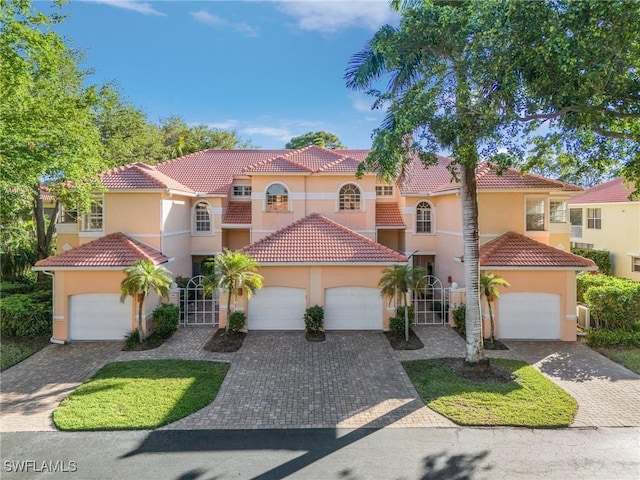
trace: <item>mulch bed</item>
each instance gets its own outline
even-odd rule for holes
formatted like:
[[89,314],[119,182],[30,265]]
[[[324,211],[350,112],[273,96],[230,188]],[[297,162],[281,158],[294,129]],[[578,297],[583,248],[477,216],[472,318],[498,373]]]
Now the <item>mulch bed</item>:
[[484,338],[484,349],[487,350],[509,350],[509,348],[501,342],[497,340],[494,340],[493,344],[490,340]]
[[211,339],[207,342],[203,348],[208,351],[215,352],[222,352],[226,353],[238,351],[241,347],[246,336],[246,333],[240,332],[233,333],[231,332],[225,335],[225,329],[220,327],[214,334]]
[[326,340],[326,336],[325,332],[321,331],[320,332],[316,332],[314,333],[310,332],[306,332],[306,333],[305,337],[308,342],[323,342]]
[[409,341],[407,342],[404,334],[398,335],[392,332],[384,332],[391,345],[394,350],[415,350],[420,349],[424,347],[424,345],[417,335],[416,335],[411,328],[409,331]]

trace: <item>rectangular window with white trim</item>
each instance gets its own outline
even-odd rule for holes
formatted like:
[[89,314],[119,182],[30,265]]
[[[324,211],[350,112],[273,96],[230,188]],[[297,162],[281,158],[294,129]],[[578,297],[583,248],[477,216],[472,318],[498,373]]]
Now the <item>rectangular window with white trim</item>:
[[526,201],[526,231],[545,231],[545,200],[540,198],[528,198]]
[[93,199],[91,203],[90,209],[82,215],[82,230],[88,232],[98,232],[103,230],[103,199]]
[[234,185],[233,188],[233,196],[236,197],[250,197],[252,192],[252,187],[248,185]]
[[632,272],[636,272],[640,273],[640,257],[632,257]]
[[375,189],[376,195],[377,196],[393,196],[394,194],[393,189],[393,185],[376,185]]
[[601,229],[601,223],[602,222],[601,215],[601,208],[587,208],[587,229]]
[[566,201],[559,201],[551,200],[550,203],[550,208],[549,221],[552,223],[567,223],[567,205]]

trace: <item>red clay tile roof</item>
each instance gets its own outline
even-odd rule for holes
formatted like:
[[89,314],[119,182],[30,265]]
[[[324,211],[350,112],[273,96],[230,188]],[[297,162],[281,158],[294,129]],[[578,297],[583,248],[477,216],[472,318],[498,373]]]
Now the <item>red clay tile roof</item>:
[[268,160],[289,152],[291,150],[215,150],[211,149],[194,153],[156,165],[157,170],[198,192],[216,194],[228,194],[233,177],[240,175],[242,169],[256,163]]
[[404,228],[405,226],[402,216],[396,203],[376,203],[376,227],[400,227]]
[[566,252],[513,232],[506,233],[480,246],[480,266],[487,267],[566,267],[578,269],[588,269],[595,268],[595,263],[591,260]]
[[355,173],[360,161],[353,158],[347,153],[350,151],[340,151],[345,153],[339,153],[333,150],[329,150],[313,145],[297,150],[287,150],[275,157],[267,160],[258,162],[243,169],[247,174],[258,172],[297,172],[301,173],[326,172]]
[[612,180],[590,188],[586,190],[583,194],[573,197],[568,203],[573,204],[596,203],[630,202],[629,197],[634,188],[634,184],[629,185],[629,187],[626,186],[622,178],[617,178]]
[[[508,169],[498,176],[496,168],[486,163],[481,163],[477,169],[477,175],[478,189],[483,190],[506,189],[560,189],[564,191],[581,191],[582,188],[531,174],[523,174],[515,169]],[[400,189],[403,194],[423,194],[449,191],[459,189],[459,182],[453,181],[451,173],[448,168],[451,164],[451,159],[439,156],[436,164],[427,168],[417,159],[412,159],[407,167],[407,179]]]
[[157,250],[119,232],[110,234],[79,246],[61,254],[38,261],[35,265],[39,270],[60,267],[127,267],[139,260],[152,260],[156,265],[166,263],[169,259]]
[[102,184],[109,189],[169,189],[192,192],[192,190],[174,179],[160,172],[153,167],[142,163],[136,163],[129,165],[115,168],[104,173],[100,176]]
[[252,218],[252,207],[251,202],[235,202],[233,201],[228,203],[222,222],[224,224],[251,224]]
[[240,250],[250,255],[260,263],[380,263],[384,264],[393,263],[403,263],[407,261],[406,257],[355,232],[317,213],[313,213],[282,229]]

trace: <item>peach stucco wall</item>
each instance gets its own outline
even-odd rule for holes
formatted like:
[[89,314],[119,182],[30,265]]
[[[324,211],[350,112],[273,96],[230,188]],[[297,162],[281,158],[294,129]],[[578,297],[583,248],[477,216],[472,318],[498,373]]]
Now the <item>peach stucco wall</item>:
[[[337,266],[322,265],[318,266],[290,266],[261,266],[259,272],[264,278],[263,287],[280,286],[307,289],[307,307],[315,305],[324,305],[325,289],[344,286],[358,286],[374,288],[378,288],[378,282],[382,275],[382,271],[388,266],[353,266],[349,265]],[[226,297],[220,298],[220,326],[226,325]],[[388,319],[392,312],[386,308],[386,302],[383,302],[383,328],[388,328]],[[247,295],[244,295],[238,299],[238,306],[248,313]]]
[[[560,296],[560,340],[567,341],[575,341],[577,332],[576,313],[576,271],[551,271],[511,270],[492,270],[496,274],[509,282],[510,287],[506,288],[500,287],[499,292],[504,293],[517,293],[532,292],[556,294]],[[500,338],[500,320],[499,301],[493,303],[496,336]],[[485,299],[483,297],[484,336],[488,337],[490,330],[490,322]]]

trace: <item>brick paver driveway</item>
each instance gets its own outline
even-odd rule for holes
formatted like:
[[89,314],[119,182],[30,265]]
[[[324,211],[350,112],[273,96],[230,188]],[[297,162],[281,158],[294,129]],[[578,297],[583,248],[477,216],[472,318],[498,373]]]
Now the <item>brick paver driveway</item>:
[[[121,343],[81,343],[63,346],[51,345],[18,365],[2,373],[0,431],[52,430],[51,412],[67,394],[107,362],[138,358],[187,358],[230,361],[231,367],[216,400],[210,405],[192,415],[165,427],[169,429],[228,429],[338,427],[397,427],[454,426],[451,422],[423,405],[401,366],[401,360],[464,355],[464,341],[448,327],[421,327],[416,330],[426,346],[422,350],[398,352],[393,350],[380,332],[329,332],[326,343],[308,343],[301,332],[250,332],[240,352],[229,354],[215,354],[202,350],[202,346],[213,332],[212,328],[191,327],[180,330],[159,349],[143,352],[120,352]],[[640,377],[580,344],[559,342],[506,342],[511,349],[504,352],[490,352],[491,356],[522,359],[531,363],[574,396],[580,406],[573,426],[640,426]]]

